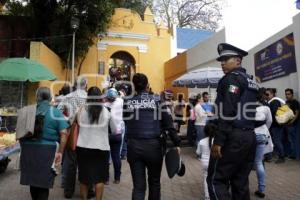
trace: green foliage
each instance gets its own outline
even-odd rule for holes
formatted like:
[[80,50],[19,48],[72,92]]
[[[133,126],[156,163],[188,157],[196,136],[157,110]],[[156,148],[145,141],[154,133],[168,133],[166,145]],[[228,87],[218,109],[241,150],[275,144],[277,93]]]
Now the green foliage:
[[67,64],[71,56],[72,44],[72,34],[75,30],[71,29],[71,20],[73,16],[79,19],[79,26],[76,32],[76,60],[79,61],[83,59],[88,51],[89,47],[94,44],[94,41],[97,37],[98,33],[106,31],[112,15],[116,4],[109,0],[32,0],[23,0],[21,1],[9,1],[6,6],[7,8],[7,14],[11,15],[31,17],[35,36],[43,42],[63,59]]
[[143,15],[146,8],[148,5],[151,9],[153,5],[153,0],[122,0],[117,3],[118,7],[127,8],[131,9],[135,11],[140,14],[140,15],[143,19]]
[[5,14],[9,15],[18,16],[32,16],[33,12],[32,7],[29,5],[23,5],[22,2],[13,0],[11,1],[7,1],[5,5],[7,9],[7,12]]
[[130,8],[136,11],[142,16],[146,7],[152,5],[152,0],[17,0],[9,0],[6,5],[7,10],[7,14],[17,16],[24,16],[29,17],[32,21],[33,29],[35,34],[34,37],[39,38],[43,42],[57,54],[59,55],[66,64],[66,66],[70,66],[70,61],[72,49],[72,34],[74,31],[71,27],[71,20],[73,16],[79,19],[79,27],[76,31],[76,45],[75,54],[76,61],[80,63],[84,58],[88,51],[91,45],[93,45],[99,33],[106,32],[111,18],[116,7]]

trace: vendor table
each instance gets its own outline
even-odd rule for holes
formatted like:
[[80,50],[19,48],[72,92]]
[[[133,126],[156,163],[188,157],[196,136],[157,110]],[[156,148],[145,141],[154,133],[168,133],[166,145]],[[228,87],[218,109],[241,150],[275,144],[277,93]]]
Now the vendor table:
[[2,123],[0,125],[0,130],[4,129],[6,132],[9,132],[9,130],[7,126],[7,122],[8,118],[13,117],[17,117],[17,113],[1,113],[0,111],[0,115],[2,119]]
[[11,155],[15,153],[20,152],[20,145],[17,141],[16,143],[5,147],[0,147],[0,173],[3,173],[5,171],[10,160],[7,158]]

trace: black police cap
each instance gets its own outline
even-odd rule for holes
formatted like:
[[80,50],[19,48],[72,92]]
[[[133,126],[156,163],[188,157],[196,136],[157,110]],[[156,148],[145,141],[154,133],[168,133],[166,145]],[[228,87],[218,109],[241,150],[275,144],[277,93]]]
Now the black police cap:
[[241,57],[241,58],[248,55],[249,54],[245,51],[241,49],[227,43],[219,43],[217,51],[218,49],[219,57],[215,60],[220,61],[221,61],[223,57],[227,57],[236,56]]
[[175,148],[173,148],[167,151],[165,158],[165,163],[167,171],[169,178],[173,178],[175,175],[176,174],[179,176],[183,176],[185,173],[185,166],[183,162],[182,161],[177,149]]

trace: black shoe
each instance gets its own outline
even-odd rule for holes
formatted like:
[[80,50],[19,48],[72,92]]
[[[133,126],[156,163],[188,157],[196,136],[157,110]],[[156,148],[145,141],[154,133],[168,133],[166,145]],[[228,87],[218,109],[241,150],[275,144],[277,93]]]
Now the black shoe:
[[86,198],[90,199],[94,197],[95,197],[95,192],[93,191],[89,191],[88,193],[88,197]]
[[272,158],[265,158],[264,161],[265,162],[271,163],[272,162]]
[[295,160],[297,158],[294,156],[289,156],[288,158],[292,160]]
[[257,191],[253,194],[256,194],[254,195],[260,198],[264,198],[265,196],[265,194],[259,191]]
[[127,156],[121,156],[121,160],[127,160]]
[[64,197],[67,199],[71,199],[73,195],[71,194],[66,194],[68,193],[64,194]]
[[278,158],[275,162],[275,164],[280,164],[285,162],[285,159],[283,158]]

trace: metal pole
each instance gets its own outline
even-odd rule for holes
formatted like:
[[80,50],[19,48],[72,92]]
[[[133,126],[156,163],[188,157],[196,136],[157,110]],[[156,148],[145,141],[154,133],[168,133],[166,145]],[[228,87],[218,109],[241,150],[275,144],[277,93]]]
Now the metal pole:
[[210,85],[208,85],[208,89],[209,97],[209,102],[211,102],[211,89]]
[[71,78],[72,85],[74,85],[75,77],[75,30],[73,33],[72,51],[72,80]]
[[21,82],[21,100],[20,105],[21,103],[21,109],[23,106],[23,96],[24,92],[23,89],[24,91],[23,82]]

